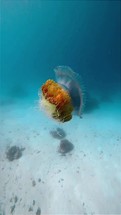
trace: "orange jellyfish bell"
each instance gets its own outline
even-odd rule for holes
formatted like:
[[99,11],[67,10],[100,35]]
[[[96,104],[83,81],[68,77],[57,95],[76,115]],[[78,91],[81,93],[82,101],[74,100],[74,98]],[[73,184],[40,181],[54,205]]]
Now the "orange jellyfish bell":
[[59,84],[52,80],[47,80],[45,84],[42,85],[41,90],[42,90],[41,105],[50,116],[55,119],[61,122],[64,122],[69,121],[72,117],[73,106],[72,105],[71,98],[66,90],[63,89]]

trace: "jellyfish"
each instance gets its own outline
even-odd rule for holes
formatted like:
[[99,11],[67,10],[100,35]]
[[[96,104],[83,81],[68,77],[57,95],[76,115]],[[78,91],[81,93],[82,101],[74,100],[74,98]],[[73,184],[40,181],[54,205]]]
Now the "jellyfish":
[[40,90],[39,97],[40,97],[39,102],[41,108],[51,117],[56,120],[60,122],[66,122],[71,120],[74,113],[80,117],[82,116],[83,99],[82,92],[80,84],[80,76],[71,69],[70,67],[66,66],[59,66],[54,69],[56,80],[56,81],[50,79],[45,82],[42,86]]

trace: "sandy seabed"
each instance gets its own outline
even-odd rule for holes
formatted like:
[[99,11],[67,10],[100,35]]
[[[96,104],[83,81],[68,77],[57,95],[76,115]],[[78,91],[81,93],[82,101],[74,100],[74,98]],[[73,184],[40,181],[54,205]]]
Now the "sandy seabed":
[[[19,103],[8,105],[2,105],[0,108],[0,205],[1,211],[0,215],[40,215],[38,214],[46,215],[85,214],[83,215],[106,214],[121,214],[121,135],[120,131],[121,127],[121,105],[116,100],[112,103],[102,103],[100,108],[89,114],[84,114],[82,120],[76,116],[73,117],[72,121],[63,124],[59,124],[45,116],[43,113],[38,111],[33,103]],[[58,127],[61,128],[66,132],[66,139],[73,143],[74,147],[73,151],[69,152],[64,156],[58,153],[58,149],[60,142],[60,140],[53,138],[50,134],[51,130]],[[6,158],[6,152],[7,148],[15,145],[26,149],[22,153],[22,157],[16,160],[10,161]]]

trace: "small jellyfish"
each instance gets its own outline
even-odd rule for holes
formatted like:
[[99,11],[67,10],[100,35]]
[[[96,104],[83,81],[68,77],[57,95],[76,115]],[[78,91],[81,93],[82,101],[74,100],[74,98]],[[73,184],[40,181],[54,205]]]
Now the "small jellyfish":
[[45,110],[48,115],[60,122],[66,122],[72,119],[72,116],[74,112],[79,116],[81,117],[82,107],[83,104],[82,93],[79,81],[79,75],[73,71],[70,67],[64,66],[59,66],[54,69],[56,77],[56,82],[53,80],[48,80],[42,85],[41,90],[40,98],[39,102],[41,107]]

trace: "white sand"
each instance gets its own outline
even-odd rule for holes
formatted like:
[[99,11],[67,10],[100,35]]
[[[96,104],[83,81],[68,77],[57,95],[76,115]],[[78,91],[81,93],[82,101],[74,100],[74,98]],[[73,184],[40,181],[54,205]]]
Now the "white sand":
[[[89,114],[85,114],[82,119],[75,117],[69,123],[59,124],[49,119],[42,113],[37,111],[33,104],[31,107],[30,104],[19,104],[1,107],[0,138],[0,205],[7,215],[11,215],[11,207],[15,204],[14,215],[35,215],[38,207],[41,207],[41,215],[50,214],[75,214],[121,214],[121,136],[120,132],[121,124],[121,114],[119,104],[115,102],[113,103],[105,103],[97,110]],[[57,151],[60,141],[52,137],[49,132],[53,129],[58,127],[63,128],[67,134],[66,138],[74,144],[74,150],[65,156],[61,156]],[[19,159],[11,162],[7,160],[5,152],[7,146],[12,146],[15,145],[24,147],[23,156]],[[18,200],[14,203],[14,197],[17,196]],[[33,211],[28,211],[31,205]],[[35,182],[35,186],[32,186],[33,179]],[[35,205],[33,205],[33,200],[35,200]],[[39,183],[38,179],[42,179]]]

